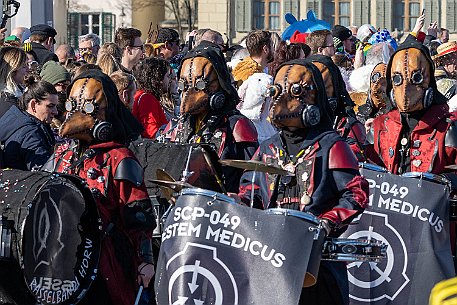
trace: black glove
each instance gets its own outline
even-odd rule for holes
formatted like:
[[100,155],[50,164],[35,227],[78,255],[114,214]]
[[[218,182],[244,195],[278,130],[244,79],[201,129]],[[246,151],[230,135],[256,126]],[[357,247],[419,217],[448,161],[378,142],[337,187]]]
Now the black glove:
[[329,236],[330,233],[336,226],[333,222],[327,219],[321,219],[320,222],[319,227],[325,230],[326,234],[326,236]]

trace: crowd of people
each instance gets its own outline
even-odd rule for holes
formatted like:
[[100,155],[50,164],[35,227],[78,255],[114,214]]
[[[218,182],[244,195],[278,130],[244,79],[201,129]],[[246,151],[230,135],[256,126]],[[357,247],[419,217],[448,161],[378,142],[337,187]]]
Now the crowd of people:
[[[57,31],[53,28],[42,24],[14,29],[3,41],[0,53],[0,167],[27,171],[48,170],[77,175],[89,183],[97,203],[106,235],[100,260],[100,274],[96,284],[81,304],[133,304],[138,284],[147,287],[154,274],[154,261],[151,253],[140,250],[150,242],[156,222],[145,186],[142,167],[128,147],[130,142],[143,138],[180,143],[213,143],[220,159],[259,160],[282,167],[293,175],[257,175],[252,190],[252,172],[227,166],[222,166],[221,188],[240,203],[262,209],[279,207],[308,212],[319,218],[328,236],[338,237],[349,223],[365,209],[368,201],[368,182],[359,174],[358,162],[372,162],[396,174],[413,171],[444,174],[446,166],[457,164],[457,132],[455,113],[457,109],[457,42],[449,41],[449,32],[432,22],[423,33],[425,15],[418,18],[414,29],[399,42],[385,29],[379,30],[369,24],[348,28],[337,24],[330,30],[319,30],[309,33],[296,33],[288,40],[282,40],[277,33],[260,30],[251,31],[238,45],[228,46],[220,33],[211,29],[198,29],[181,38],[174,29],[162,28],[143,41],[141,32],[134,28],[118,28],[113,41],[102,44],[96,34],[81,35],[77,51],[65,43],[53,51]],[[323,262],[316,285],[303,289],[300,304],[348,304],[349,296],[345,264],[340,262]],[[124,240],[134,250],[119,258],[116,244]]]

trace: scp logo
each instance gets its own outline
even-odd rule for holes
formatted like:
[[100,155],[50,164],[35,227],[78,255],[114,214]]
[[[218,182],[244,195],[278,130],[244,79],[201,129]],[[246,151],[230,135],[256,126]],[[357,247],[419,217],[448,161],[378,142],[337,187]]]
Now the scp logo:
[[348,271],[348,277],[350,284],[350,298],[357,301],[371,303],[385,299],[390,300],[394,300],[408,283],[410,281],[407,275],[408,254],[405,243],[398,231],[389,223],[387,215],[370,211],[365,211],[359,218],[358,231],[351,234],[348,238],[361,239],[365,239],[373,241],[380,241],[388,245],[387,252],[387,257],[380,262],[353,262],[347,265]]
[[168,289],[169,304],[174,305],[207,305],[211,304],[218,305],[238,305],[238,289],[234,277],[228,268],[220,259],[217,255],[216,248],[210,246],[194,243],[187,243],[182,251],[173,256],[166,264],[166,268],[171,276],[169,280]]

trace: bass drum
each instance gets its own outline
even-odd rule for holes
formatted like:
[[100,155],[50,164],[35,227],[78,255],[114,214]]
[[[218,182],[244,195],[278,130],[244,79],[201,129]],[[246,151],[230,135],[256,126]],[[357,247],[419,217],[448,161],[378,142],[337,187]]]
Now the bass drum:
[[14,228],[17,233],[17,238],[12,238],[12,256],[3,258],[9,260],[14,258],[19,261],[22,268],[26,286],[37,302],[44,305],[53,304],[75,304],[82,299],[96,278],[101,246],[101,224],[96,205],[91,192],[83,181],[78,177],[67,175],[38,172],[27,172],[16,170],[2,170],[0,174],[0,184],[2,188],[0,195],[0,207],[3,211],[3,215],[14,222]]
[[306,274],[304,280],[303,287],[308,287],[312,286],[316,284],[320,265],[323,243],[324,245],[325,234],[324,230],[319,229],[319,219],[312,214],[290,209],[275,208],[266,210],[266,213],[276,215],[282,215],[294,217],[298,218],[307,223],[311,225],[309,230],[314,230],[315,234],[310,255]]

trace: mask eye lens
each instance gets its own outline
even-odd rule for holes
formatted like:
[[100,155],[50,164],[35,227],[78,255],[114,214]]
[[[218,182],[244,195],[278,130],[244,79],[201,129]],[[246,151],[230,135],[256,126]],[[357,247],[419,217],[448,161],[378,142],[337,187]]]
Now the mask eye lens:
[[290,90],[293,97],[294,96],[300,96],[302,93],[302,86],[299,84],[296,83],[292,85]]
[[92,114],[95,110],[95,106],[93,102],[87,102],[84,104],[83,111],[87,114]]
[[394,76],[393,74],[392,81],[395,86],[400,86],[402,84],[403,80],[403,78],[401,74],[395,74]]
[[411,80],[412,83],[417,85],[422,83],[423,81],[423,75],[421,71],[416,71],[414,72],[413,72]]
[[375,72],[371,77],[371,82],[373,83],[377,83],[381,77],[381,73],[379,72]]
[[204,90],[206,88],[206,84],[204,80],[198,80],[195,85],[195,88],[198,90]]
[[179,80],[177,83],[178,90],[182,92],[183,91],[185,90],[185,82],[183,80]]
[[281,91],[281,87],[278,85],[273,85],[269,87],[268,86],[268,91],[267,91],[269,96],[273,98],[276,98],[279,94]]
[[74,102],[71,100],[67,100],[65,103],[65,107],[66,111],[70,112],[74,110]]

